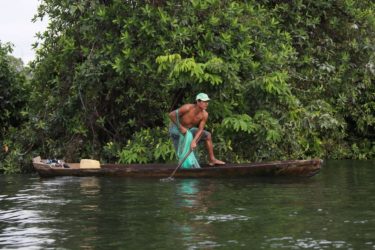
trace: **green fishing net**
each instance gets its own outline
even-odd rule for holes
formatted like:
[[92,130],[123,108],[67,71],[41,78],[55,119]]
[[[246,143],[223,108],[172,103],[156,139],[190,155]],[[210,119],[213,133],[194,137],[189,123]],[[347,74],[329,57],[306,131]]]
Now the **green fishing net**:
[[[180,163],[184,158],[190,151],[190,146],[193,139],[193,135],[188,129],[185,135],[180,134],[179,145],[178,144],[177,156],[179,160]],[[194,152],[191,152],[187,157],[183,163],[182,162],[181,168],[185,169],[196,168],[200,168],[200,166]]]
[[180,167],[184,169],[196,168],[200,168],[200,166],[196,157],[193,151],[191,153],[190,150],[190,146],[193,139],[193,134],[188,129],[185,135],[184,135],[178,131],[178,128],[180,126],[179,119],[178,110],[177,108],[176,113],[177,130],[179,133],[180,137],[177,152],[177,156],[180,162],[184,159],[187,154],[189,154]]

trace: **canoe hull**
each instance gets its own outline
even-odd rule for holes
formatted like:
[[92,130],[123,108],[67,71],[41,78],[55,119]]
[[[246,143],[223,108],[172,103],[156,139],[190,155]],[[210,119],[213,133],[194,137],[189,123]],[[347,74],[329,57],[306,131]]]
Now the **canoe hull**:
[[[266,162],[239,164],[227,164],[223,166],[210,167],[205,165],[198,169],[179,169],[174,176],[176,178],[221,178],[244,177],[272,177],[276,176],[299,177],[310,177],[318,173],[322,166],[322,160],[317,159],[311,160],[300,160],[288,161]],[[92,169],[88,168],[84,169],[77,167],[67,168],[53,167],[41,161],[39,162],[33,162],[33,166],[41,177],[72,176],[112,176],[117,177],[158,178],[168,178],[176,167],[174,164],[103,164],[98,168]],[[78,164],[67,164],[71,166],[75,166]]]

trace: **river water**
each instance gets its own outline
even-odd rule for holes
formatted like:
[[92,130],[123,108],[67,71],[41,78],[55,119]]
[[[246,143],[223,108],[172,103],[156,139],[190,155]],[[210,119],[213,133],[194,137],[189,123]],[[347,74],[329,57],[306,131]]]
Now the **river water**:
[[318,175],[308,179],[288,179],[284,178],[264,179],[187,179],[164,182],[154,179],[99,178],[92,177],[64,177],[41,179],[37,174],[9,176],[0,176],[0,249],[361,249],[375,249],[375,161],[327,161]]

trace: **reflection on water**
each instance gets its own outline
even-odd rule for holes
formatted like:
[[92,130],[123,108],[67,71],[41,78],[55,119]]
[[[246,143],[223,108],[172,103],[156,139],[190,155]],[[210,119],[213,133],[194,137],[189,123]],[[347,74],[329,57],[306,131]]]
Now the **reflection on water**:
[[199,182],[199,180],[193,179],[189,179],[185,180],[180,180],[180,181],[177,185],[177,205],[183,207],[192,208],[196,206],[198,206],[198,199],[199,193],[200,191],[198,186]]
[[326,163],[322,172],[311,179],[298,180],[252,179],[180,179],[167,183],[162,183],[157,180],[85,177],[81,178],[71,177],[41,179],[35,175],[11,176],[0,176],[0,249],[174,249],[366,249],[375,249],[375,177],[374,164],[367,162],[346,162]]
[[80,186],[80,191],[82,195],[93,195],[93,196],[97,195],[100,191],[100,183],[98,178],[90,177],[82,177],[84,178],[80,178],[79,182]]
[[[88,177],[84,177],[79,180],[80,188],[79,190],[81,195],[85,197],[91,196],[95,197],[96,196],[100,193],[100,183],[98,178]],[[80,207],[81,211],[84,212],[90,211],[94,212],[99,210],[99,208],[98,204],[94,199],[94,202],[87,204],[82,204]],[[90,228],[90,230],[96,230],[96,228]]]
[[[182,213],[187,211],[192,216],[200,212],[207,212],[209,196],[213,191],[213,186],[208,184],[203,187],[202,180],[192,179],[186,179],[182,180],[178,180],[176,186],[176,194],[177,208],[181,210]],[[211,234],[212,228],[204,223],[192,220],[185,220],[181,222],[177,220],[174,226],[181,234],[179,237],[184,241],[183,245],[189,249],[206,248],[212,248],[221,245],[214,241],[215,237]]]

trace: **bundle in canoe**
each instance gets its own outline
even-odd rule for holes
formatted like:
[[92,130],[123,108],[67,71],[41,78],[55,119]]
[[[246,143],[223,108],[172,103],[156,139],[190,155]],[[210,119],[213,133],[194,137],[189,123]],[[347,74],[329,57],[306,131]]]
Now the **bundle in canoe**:
[[[320,159],[313,159],[311,160],[300,160],[280,161],[252,163],[234,164],[227,164],[223,166],[217,166],[213,167],[201,164],[201,168],[189,169],[179,169],[174,176],[176,178],[217,178],[250,177],[274,177],[278,176],[299,177],[310,177],[316,174],[320,171],[323,161]],[[33,158],[33,165],[35,169],[41,177],[72,176],[98,176],[135,177],[164,178],[169,177],[176,167],[176,164],[102,164],[98,163],[95,167],[83,166],[82,163],[65,163],[66,167],[61,166],[57,167],[48,163],[39,157]]]

